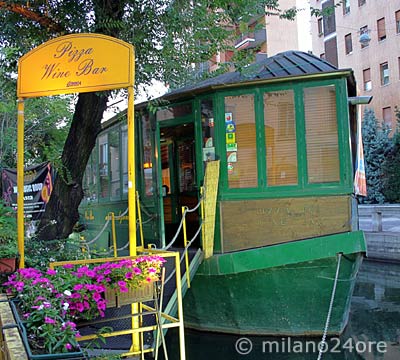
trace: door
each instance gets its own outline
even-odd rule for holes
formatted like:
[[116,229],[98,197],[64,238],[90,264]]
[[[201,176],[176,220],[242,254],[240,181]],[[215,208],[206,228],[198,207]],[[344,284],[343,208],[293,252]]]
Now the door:
[[[176,125],[169,126],[166,121],[166,125],[160,124],[159,134],[160,134],[159,162],[160,176],[159,183],[161,186],[160,192],[162,197],[161,203],[163,212],[165,237],[165,244],[168,244],[174,237],[179,227],[182,217],[182,206],[186,206],[191,209],[196,206],[199,198],[199,188],[196,179],[196,164],[195,143],[194,126],[193,122],[187,122]],[[199,226],[199,220],[198,211],[192,213],[188,213],[186,217],[188,240],[194,235]],[[182,230],[175,245],[183,246]]]

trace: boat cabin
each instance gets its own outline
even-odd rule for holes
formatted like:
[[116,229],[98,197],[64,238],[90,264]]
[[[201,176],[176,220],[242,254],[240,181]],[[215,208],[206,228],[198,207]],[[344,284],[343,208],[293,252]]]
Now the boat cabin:
[[[220,164],[216,210],[214,253],[225,253],[349,231],[356,227],[352,212],[353,168],[355,153],[355,109],[348,101],[348,97],[357,95],[352,70],[340,70],[324,60],[300,51],[287,51],[253,64],[239,72],[230,72],[168,93],[157,100],[135,105],[137,190],[139,194],[145,241],[161,247],[168,243],[177,231],[182,214],[181,206],[192,208],[198,203],[207,165],[211,162],[219,160]],[[124,111],[106,123],[88,164],[84,182],[86,199],[82,205],[82,213],[89,228],[95,235],[104,224],[104,219],[110,211],[121,215],[127,207],[127,142],[126,115]],[[199,227],[200,219],[199,210],[187,215],[188,236],[193,235]],[[119,222],[118,244],[122,245],[126,242],[127,222],[123,218]],[[104,247],[110,242],[110,232],[103,235]]]

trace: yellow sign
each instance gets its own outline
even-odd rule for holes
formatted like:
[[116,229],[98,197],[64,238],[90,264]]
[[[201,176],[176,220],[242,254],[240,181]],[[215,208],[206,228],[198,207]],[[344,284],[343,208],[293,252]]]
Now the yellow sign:
[[51,40],[39,46],[20,58],[18,70],[18,82],[17,95],[21,98],[66,94],[80,92],[87,92],[116,89],[133,86],[134,82],[134,51],[132,45],[112,37],[96,34],[85,33],[64,36]]

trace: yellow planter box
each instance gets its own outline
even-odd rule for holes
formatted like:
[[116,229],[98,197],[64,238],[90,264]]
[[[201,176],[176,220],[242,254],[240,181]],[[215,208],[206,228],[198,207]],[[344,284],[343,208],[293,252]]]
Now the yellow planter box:
[[130,289],[125,293],[121,293],[117,292],[113,289],[106,289],[105,296],[107,303],[107,307],[119,307],[124,305],[128,305],[133,303],[149,301],[153,299],[153,289],[154,283],[150,283],[143,285],[139,288],[135,289]]

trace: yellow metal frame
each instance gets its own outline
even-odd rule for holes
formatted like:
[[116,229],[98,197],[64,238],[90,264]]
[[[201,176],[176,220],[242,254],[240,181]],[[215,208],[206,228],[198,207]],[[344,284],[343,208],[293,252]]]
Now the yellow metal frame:
[[[183,317],[181,273],[180,268],[180,256],[179,252],[173,252],[154,249],[147,249],[142,253],[158,255],[164,258],[174,258],[177,299],[177,316],[175,317],[163,312],[161,308],[159,313],[161,317],[156,325],[146,326],[142,326],[141,319],[144,315],[157,313],[156,308],[142,303],[132,305],[133,310],[131,315],[133,324],[138,325],[131,328],[133,329],[116,331],[100,335],[106,338],[131,334],[133,338],[138,340],[136,347],[134,343],[129,352],[121,354],[121,356],[141,355],[143,359],[144,353],[153,352],[155,348],[143,349],[143,337],[140,335],[148,331],[162,331],[171,328],[178,328],[179,334],[180,360],[185,360],[185,349],[184,326]],[[51,269],[68,264],[80,265],[97,264],[107,262],[114,262],[123,259],[134,259],[139,256],[127,256],[115,258],[87,259],[69,261],[53,262],[49,264]],[[99,337],[95,334],[82,336],[77,338],[78,341],[85,341]],[[162,322],[161,319],[162,318],[169,322]]]

